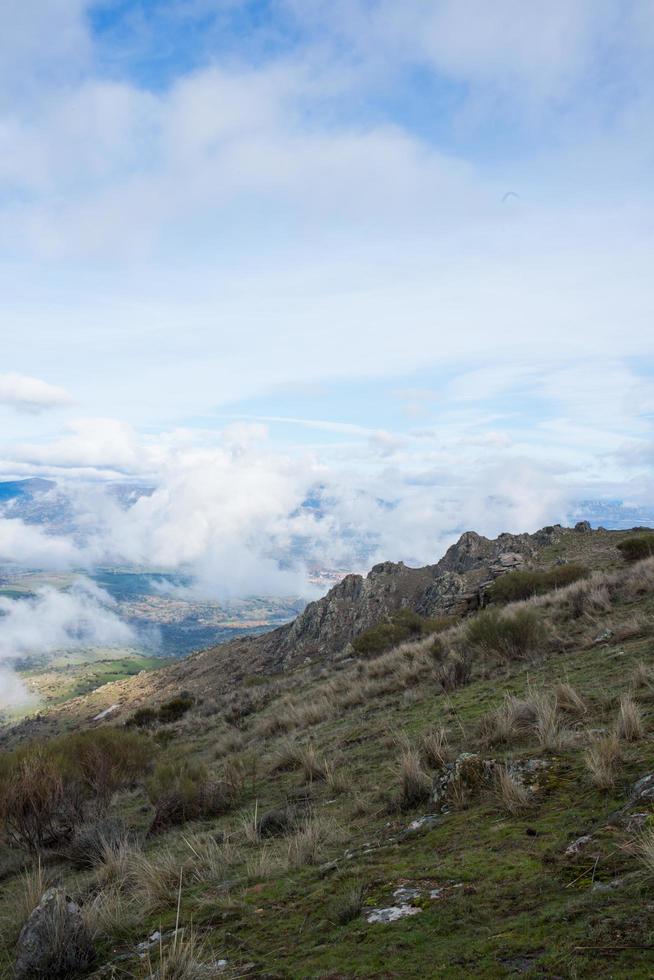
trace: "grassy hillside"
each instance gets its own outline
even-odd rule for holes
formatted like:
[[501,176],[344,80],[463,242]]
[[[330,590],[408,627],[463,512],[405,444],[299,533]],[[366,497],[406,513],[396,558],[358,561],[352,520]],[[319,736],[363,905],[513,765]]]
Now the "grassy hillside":
[[[41,845],[39,857],[4,844],[0,912],[7,978],[19,929],[49,880],[60,882],[81,905],[95,936],[96,962],[86,973],[98,977],[440,977],[648,977],[654,974],[654,830],[651,798],[633,795],[636,781],[654,771],[654,558],[626,564],[608,538],[577,534],[539,558],[547,568],[563,553],[589,573],[571,584],[507,606],[499,602],[463,620],[431,622],[397,647],[273,676],[253,672],[225,697],[199,693],[135,703],[130,725],[111,729],[126,744],[105,785],[89,779],[82,760],[103,758],[108,746],[90,750],[105,728],[93,728],[81,741],[52,743],[40,758],[60,770],[81,795],[73,833]],[[22,747],[20,758],[6,753],[0,767],[0,786],[15,792],[15,775],[34,749]]]

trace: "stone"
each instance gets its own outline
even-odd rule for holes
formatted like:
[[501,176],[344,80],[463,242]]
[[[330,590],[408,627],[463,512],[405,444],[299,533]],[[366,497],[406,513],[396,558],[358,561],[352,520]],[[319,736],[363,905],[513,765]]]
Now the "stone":
[[564,852],[567,858],[573,857],[579,854],[592,840],[592,835],[582,835],[569,845]]
[[574,527],[574,531],[581,533],[587,533],[592,530],[589,521],[583,520],[576,523]]
[[392,923],[400,919],[418,914],[422,911],[420,907],[413,906],[406,904],[382,908],[371,909],[366,915],[366,919],[369,924],[387,924]]
[[612,630],[608,628],[605,628],[594,638],[593,643],[598,644],[605,642],[611,639],[614,635]]
[[53,887],[47,890],[21,930],[17,944],[14,974],[16,980],[34,980],[62,975],[75,975],[88,969],[94,957],[94,948],[90,933],[79,906],[68,897],[62,888]]
[[476,753],[462,752],[453,763],[449,764],[435,778],[432,785],[432,803],[443,805],[450,790],[455,787],[460,791],[466,794],[478,792],[481,787],[490,783],[497,770],[497,763],[493,760],[484,760]]
[[631,800],[639,800],[654,801],[654,771],[640,778],[633,786],[630,794]]

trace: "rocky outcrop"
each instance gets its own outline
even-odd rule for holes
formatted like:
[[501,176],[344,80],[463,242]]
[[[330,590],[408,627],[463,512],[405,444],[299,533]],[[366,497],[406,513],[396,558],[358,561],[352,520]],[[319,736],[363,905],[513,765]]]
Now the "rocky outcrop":
[[43,895],[38,905],[32,912],[22,929],[17,943],[14,973],[16,980],[32,980],[63,976],[77,976],[88,968],[94,957],[94,948],[90,934],[79,906],[69,898],[61,888],[50,888]]

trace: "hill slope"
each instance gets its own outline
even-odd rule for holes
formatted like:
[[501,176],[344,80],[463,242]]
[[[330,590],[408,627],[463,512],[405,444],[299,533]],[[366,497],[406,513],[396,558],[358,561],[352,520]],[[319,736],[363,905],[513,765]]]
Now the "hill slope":
[[[535,569],[575,560],[595,571],[576,583],[509,606],[493,606],[378,654],[352,657],[351,640],[370,621],[364,608],[417,608],[442,575],[457,574],[479,587],[507,548],[467,535],[437,566],[414,571],[387,565],[336,589],[293,625],[262,638],[204,652],[163,671],[148,703],[143,677],[123,683],[124,706],[159,705],[186,680],[198,697],[176,720],[150,716],[141,737],[156,768],[118,789],[105,815],[86,826],[84,841],[108,832],[106,819],[122,819],[130,835],[80,869],[74,840],[41,854],[42,866],[84,904],[96,930],[95,976],[145,977],[168,968],[180,952],[171,939],[177,914],[185,933],[186,977],[350,978],[436,977],[651,977],[654,937],[652,808],[654,803],[654,559],[626,566],[614,546],[625,534],[554,529],[510,547]],[[9,967],[24,903],[15,850],[6,852],[1,913]],[[290,635],[311,636],[312,624],[331,620],[337,607],[352,610],[349,630],[330,629],[318,660],[284,659]],[[249,664],[244,655],[254,648],[258,660]],[[163,942],[147,939],[161,928]]]

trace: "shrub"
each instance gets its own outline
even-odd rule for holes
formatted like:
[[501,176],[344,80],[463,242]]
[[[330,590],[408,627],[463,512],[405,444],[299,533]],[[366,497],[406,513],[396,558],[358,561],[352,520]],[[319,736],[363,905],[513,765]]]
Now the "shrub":
[[111,795],[118,788],[129,784],[149,766],[149,745],[143,736],[120,729],[108,727],[92,731],[61,736],[47,742],[35,742],[3,755],[0,764],[0,820],[11,843],[31,851],[58,845],[72,837],[75,827],[91,818],[97,817],[107,806]]
[[464,655],[452,654],[445,660],[437,665],[435,669],[435,678],[445,692],[450,692],[466,684],[470,679],[472,668],[472,664],[470,658]]
[[524,658],[534,654],[545,638],[545,630],[536,610],[529,607],[508,612],[502,612],[496,609],[490,609],[481,612],[471,619],[465,628],[464,637],[470,646],[485,653],[495,654],[508,661]]
[[154,726],[158,719],[157,711],[151,707],[146,706],[135,711],[126,724],[129,725],[141,728],[150,728]]
[[206,818],[228,812],[234,804],[240,788],[232,778],[212,779],[204,766],[191,764],[186,761],[160,763],[147,785],[148,795],[155,808],[155,813],[149,832],[154,833],[173,825],[179,825],[190,820]]
[[126,826],[122,819],[111,817],[102,817],[95,821],[86,823],[76,826],[70,839],[66,844],[63,850],[64,855],[76,868],[91,868],[104,863],[109,853],[114,853],[120,850],[127,841],[128,837]]
[[403,609],[392,616],[389,621],[381,623],[376,626],[362,632],[353,642],[354,651],[361,656],[369,657],[378,655],[410,639],[417,638],[439,632],[451,625],[452,620],[448,617],[427,618],[421,616],[409,609]]
[[0,814],[8,840],[14,845],[32,851],[55,845],[70,836],[75,825],[83,819],[83,799],[76,788],[66,786],[61,773],[51,755],[41,745],[34,745],[5,757],[0,783]]
[[503,575],[496,579],[488,589],[486,593],[487,600],[492,603],[506,603],[524,600],[571,584],[588,576],[589,570],[579,564],[566,564],[558,566],[546,571],[514,571]]
[[618,543],[617,548],[625,560],[631,562],[637,561],[654,555],[654,533],[628,538]]
[[151,752],[147,739],[139,734],[108,726],[92,731],[72,734],[55,739],[49,744],[62,772],[81,779],[88,793],[106,801],[118,787],[130,784],[149,767]]
[[180,695],[162,704],[158,711],[158,720],[163,724],[171,723],[179,720],[192,707],[195,702],[193,696],[186,694],[180,694]]

